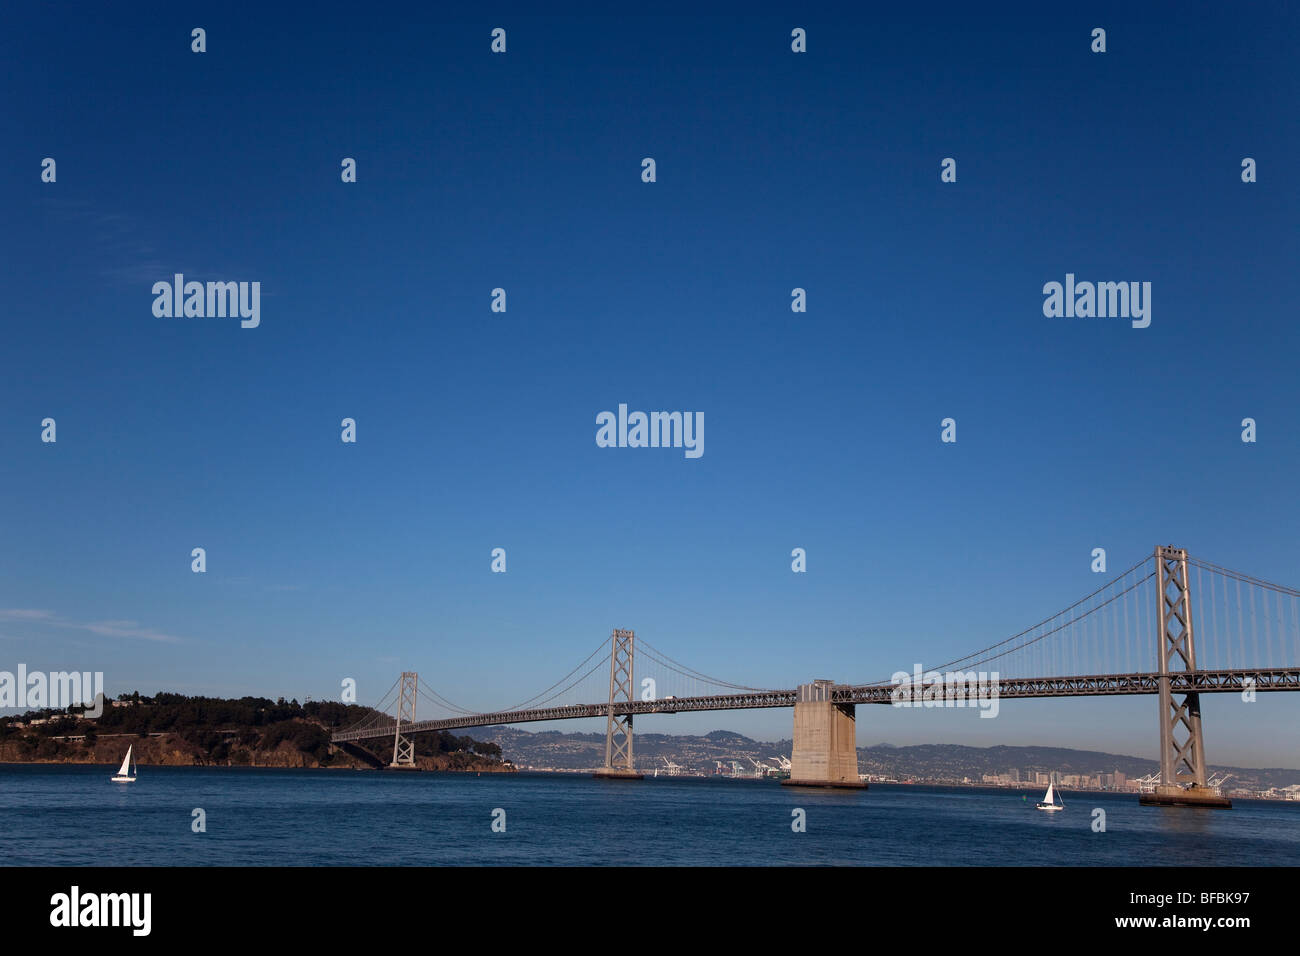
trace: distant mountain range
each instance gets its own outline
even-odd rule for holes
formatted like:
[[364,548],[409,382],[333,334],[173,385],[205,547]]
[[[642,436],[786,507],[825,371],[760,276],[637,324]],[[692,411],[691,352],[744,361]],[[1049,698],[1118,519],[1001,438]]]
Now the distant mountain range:
[[[1016,769],[1022,776],[1054,771],[1062,775],[1122,772],[1128,778],[1140,777],[1158,770],[1158,761],[1125,755],[1043,746],[995,746],[986,748],[947,744],[900,746],[881,743],[858,749],[860,772],[898,779],[960,782],[964,779],[979,783],[985,774],[1005,774]],[[751,770],[751,760],[771,764],[771,758],[791,755],[792,741],[760,742],[733,731],[717,730],[702,736],[637,733],[633,741],[636,769],[649,773],[656,767],[663,771],[668,760],[690,771],[713,773],[719,760],[730,770],[732,760]],[[589,770],[604,764],[604,733],[529,732],[513,727],[496,726],[476,731],[476,737],[499,744],[505,757],[521,768]],[[1230,788],[1263,789],[1300,784],[1300,770],[1283,768],[1257,769],[1213,765],[1211,773],[1232,773]]]

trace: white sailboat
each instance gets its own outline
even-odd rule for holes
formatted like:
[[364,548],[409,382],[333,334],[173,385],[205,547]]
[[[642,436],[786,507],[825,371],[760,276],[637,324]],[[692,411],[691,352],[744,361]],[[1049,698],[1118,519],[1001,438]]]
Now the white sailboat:
[[1064,808],[1063,802],[1054,802],[1054,796],[1055,792],[1053,783],[1049,779],[1049,785],[1042,802],[1037,803],[1036,809],[1051,812],[1063,810]]
[[129,745],[127,753],[117,774],[111,778],[111,782],[134,782],[136,778],[135,773],[136,769],[132,761],[133,745]]

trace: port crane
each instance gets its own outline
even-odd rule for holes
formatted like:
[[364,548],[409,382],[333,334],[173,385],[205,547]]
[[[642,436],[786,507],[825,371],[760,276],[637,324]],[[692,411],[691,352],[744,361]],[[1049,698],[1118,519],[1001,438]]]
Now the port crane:
[[1215,776],[1210,779],[1206,784],[1216,793],[1221,795],[1223,785],[1235,775],[1229,773]]

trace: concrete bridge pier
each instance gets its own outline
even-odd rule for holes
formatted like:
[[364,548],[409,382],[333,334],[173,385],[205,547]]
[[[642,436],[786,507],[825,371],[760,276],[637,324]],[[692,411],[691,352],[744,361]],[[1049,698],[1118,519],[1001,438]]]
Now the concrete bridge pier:
[[858,774],[855,726],[855,704],[831,700],[835,684],[829,680],[816,680],[811,683],[799,685],[794,710],[794,726],[791,776],[782,785],[795,786],[854,789],[867,789]]

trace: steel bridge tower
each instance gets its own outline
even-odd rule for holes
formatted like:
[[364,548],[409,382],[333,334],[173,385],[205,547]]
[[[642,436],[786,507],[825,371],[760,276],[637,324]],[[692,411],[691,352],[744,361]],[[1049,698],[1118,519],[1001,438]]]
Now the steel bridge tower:
[[1141,804],[1167,806],[1230,807],[1231,803],[1208,786],[1200,709],[1199,692],[1185,693],[1181,702],[1175,701],[1170,686],[1170,674],[1196,671],[1195,638],[1192,615],[1187,551],[1169,546],[1155,548],[1157,619],[1156,623],[1159,688],[1161,783],[1154,792],[1140,796]]
[[615,712],[619,704],[630,704],[633,700],[634,676],[634,630],[614,629],[611,636],[610,676],[607,721],[607,731],[604,767],[593,775],[600,778],[643,779],[643,774],[635,772],[633,758],[633,714]]
[[401,677],[401,687],[399,695],[394,735],[394,745],[393,758],[390,767],[397,768],[414,768],[414,742],[412,738],[402,734],[401,729],[403,722],[410,724],[415,723],[415,714],[418,676],[416,672],[402,672]]

